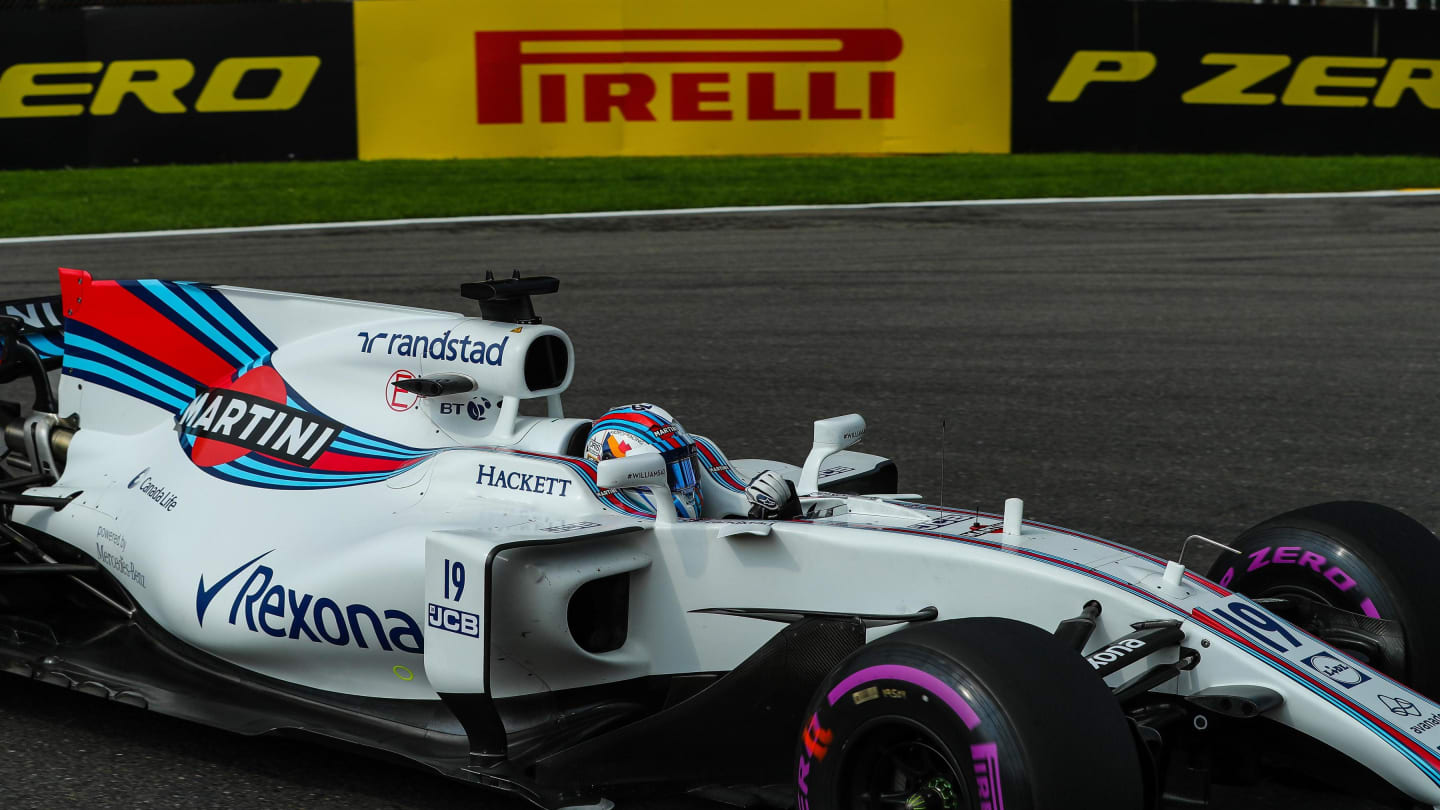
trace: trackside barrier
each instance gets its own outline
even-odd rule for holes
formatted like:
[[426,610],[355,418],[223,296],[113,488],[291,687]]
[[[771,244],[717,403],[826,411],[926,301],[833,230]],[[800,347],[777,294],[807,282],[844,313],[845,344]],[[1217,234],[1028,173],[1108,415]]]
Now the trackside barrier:
[[349,3],[129,7],[0,12],[0,168],[40,168],[64,166],[256,160],[341,159],[356,157],[352,9]]
[[480,2],[473,0],[360,0],[355,7],[360,156],[365,159],[527,156],[831,153],[1004,152],[1009,143],[1009,0],[789,0],[732,0],[722,3],[651,0]]
[[1357,8],[1261,6],[1222,3],[1132,2],[1125,0],[1013,0],[1014,85],[1013,90],[1013,151],[1126,151],[1314,153],[1440,153],[1440,141],[1433,134],[1440,123],[1440,13]]
[[1440,13],[1382,9],[1116,0],[735,0],[725,3],[660,0],[341,0],[337,2],[164,5],[0,11],[0,168],[265,160],[644,155],[843,154],[1078,151],[1440,154]]

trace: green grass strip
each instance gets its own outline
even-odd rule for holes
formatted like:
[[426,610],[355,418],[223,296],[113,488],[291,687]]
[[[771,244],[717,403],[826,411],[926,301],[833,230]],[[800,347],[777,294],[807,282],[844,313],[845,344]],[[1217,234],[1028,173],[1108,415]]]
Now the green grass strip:
[[871,157],[592,158],[239,164],[0,172],[0,236],[37,235],[421,217],[778,204],[854,203],[962,199],[1217,193],[1334,191],[1440,187],[1440,157],[1286,157],[1243,155],[1144,155],[1056,154]]

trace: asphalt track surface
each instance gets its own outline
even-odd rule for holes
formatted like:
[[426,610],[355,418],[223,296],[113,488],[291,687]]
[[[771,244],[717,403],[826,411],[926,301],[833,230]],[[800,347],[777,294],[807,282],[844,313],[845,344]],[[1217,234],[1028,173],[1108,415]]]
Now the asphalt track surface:
[[[1440,341],[1440,198],[1162,203],[668,217],[0,246],[0,300],[54,292],[56,265],[81,267],[101,278],[178,278],[462,310],[457,286],[490,270],[558,274],[563,292],[536,302],[540,313],[576,339],[578,369],[565,405],[574,416],[637,400],[657,402],[735,456],[802,460],[814,418],[862,412],[870,426],[863,449],[897,459],[903,488],[955,506],[999,510],[1005,497],[1024,497],[1028,516],[1172,555],[1191,532],[1225,540],[1273,513],[1318,501],[1357,498],[1392,504],[1432,527],[1440,526],[1437,345]],[[237,737],[13,678],[0,681],[0,805],[7,807],[515,808],[519,805],[425,774],[296,741]],[[1376,806],[1301,783],[1251,791],[1219,790],[1216,806],[1364,810]],[[691,799],[671,797],[624,808],[698,807]]]

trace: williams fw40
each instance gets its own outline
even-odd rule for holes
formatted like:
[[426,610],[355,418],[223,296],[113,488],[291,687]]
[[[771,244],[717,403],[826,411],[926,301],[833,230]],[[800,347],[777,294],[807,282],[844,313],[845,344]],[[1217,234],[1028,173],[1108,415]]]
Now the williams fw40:
[[[894,463],[849,449],[865,434],[857,414],[816,421],[813,448],[801,464],[728,458],[713,441],[686,433],[649,404],[616,409],[598,420],[564,416],[560,400],[574,373],[571,339],[535,316],[530,297],[559,288],[554,278],[518,278],[463,285],[481,316],[168,281],[96,281],[83,271],[61,270],[61,295],[5,304],[0,380],[30,379],[35,401],[6,405],[7,473],[0,486],[0,670],[244,734],[295,733],[377,749],[454,778],[516,794],[543,808],[606,807],[629,792],[676,789],[800,810],[1138,808],[1203,805],[1211,779],[1241,780],[1311,763],[1362,786],[1374,800],[1440,806],[1440,665],[1440,620],[1425,600],[1440,563],[1440,542],[1412,521],[1374,504],[1329,504],[1270,520],[1243,535],[1207,576],[1119,544],[1025,519],[1016,500],[997,515],[922,505],[899,493]],[[521,415],[523,401],[536,399],[548,415]],[[625,443],[604,430],[635,430]]]

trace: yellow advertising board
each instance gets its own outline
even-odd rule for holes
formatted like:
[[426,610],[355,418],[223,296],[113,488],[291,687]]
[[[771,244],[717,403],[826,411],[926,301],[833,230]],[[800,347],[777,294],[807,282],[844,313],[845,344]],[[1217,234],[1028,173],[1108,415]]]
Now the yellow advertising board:
[[359,144],[361,159],[545,156],[1008,152],[1010,139],[1010,0],[659,0],[359,0],[354,6]]

